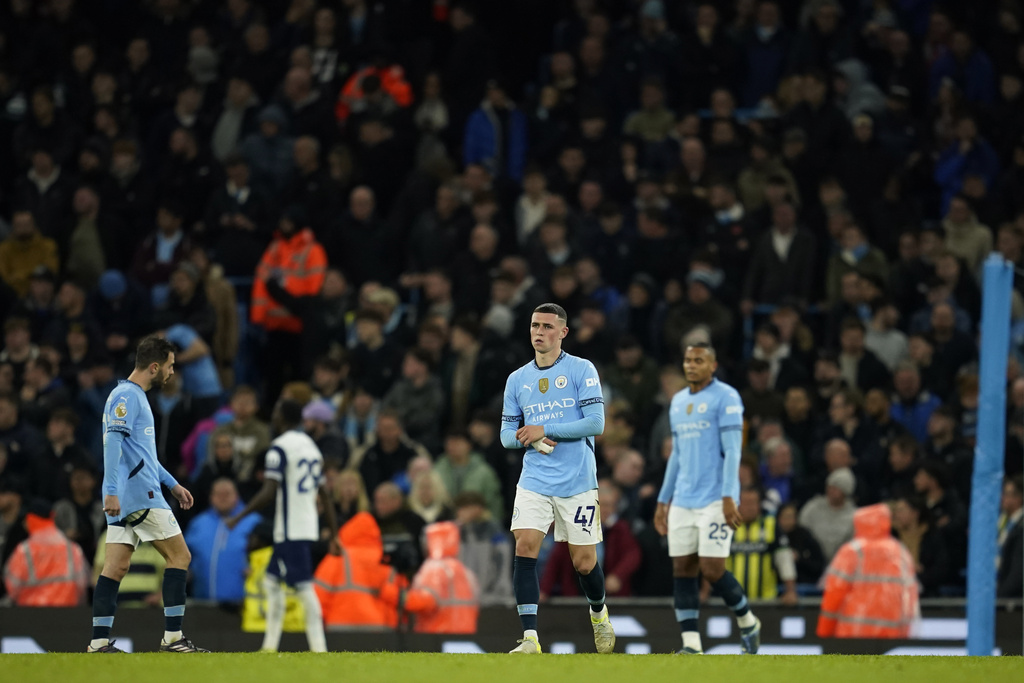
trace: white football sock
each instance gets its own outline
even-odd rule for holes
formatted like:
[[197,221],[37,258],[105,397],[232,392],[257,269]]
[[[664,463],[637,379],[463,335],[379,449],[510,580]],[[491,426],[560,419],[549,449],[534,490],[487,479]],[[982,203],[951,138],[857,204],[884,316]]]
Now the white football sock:
[[538,639],[538,631],[531,629],[524,631],[524,639],[531,638]]
[[682,633],[682,638],[683,646],[698,651],[702,651],[701,638],[699,633],[695,631],[686,631]]
[[175,632],[167,631],[164,632],[163,640],[165,644],[170,644],[182,639],[183,635],[182,631],[173,631]]
[[744,628],[749,628],[755,625],[756,619],[752,611],[747,610],[749,611],[742,616],[738,616],[737,620],[739,627]]
[[310,651],[315,652],[327,652],[321,605],[311,583],[305,582],[297,587],[298,596],[304,608],[305,622],[305,630]]
[[109,638],[100,638],[91,640],[89,647],[93,649],[97,649],[109,645]]
[[278,651],[283,625],[285,609],[285,598],[283,586],[276,578],[267,575],[264,579],[264,586],[267,602],[265,634],[261,649],[265,650]]

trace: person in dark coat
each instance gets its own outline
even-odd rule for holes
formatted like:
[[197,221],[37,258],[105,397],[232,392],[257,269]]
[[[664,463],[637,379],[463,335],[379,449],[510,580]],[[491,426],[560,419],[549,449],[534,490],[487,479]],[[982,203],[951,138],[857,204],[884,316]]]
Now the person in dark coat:
[[744,315],[750,315],[756,303],[777,304],[787,297],[792,297],[803,304],[812,302],[816,255],[816,241],[810,233],[796,224],[796,210],[791,201],[784,201],[773,208],[773,226],[766,234],[762,235],[754,249],[750,268],[744,286],[742,308]]

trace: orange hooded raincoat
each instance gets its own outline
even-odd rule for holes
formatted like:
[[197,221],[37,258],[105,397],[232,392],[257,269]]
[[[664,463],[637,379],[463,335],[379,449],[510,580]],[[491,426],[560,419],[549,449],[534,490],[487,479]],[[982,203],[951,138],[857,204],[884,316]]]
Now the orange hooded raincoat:
[[891,535],[891,512],[886,504],[877,504],[856,510],[854,517],[854,539],[843,545],[833,559],[826,573],[826,583],[817,630],[818,637],[881,638],[906,638],[919,612],[918,588],[914,563],[907,549]]
[[476,576],[458,560],[460,541],[459,529],[454,522],[440,522],[429,525],[425,530],[429,556],[415,576],[411,588],[404,597],[404,609],[415,616],[414,631],[422,633],[476,633],[479,608],[480,592]]

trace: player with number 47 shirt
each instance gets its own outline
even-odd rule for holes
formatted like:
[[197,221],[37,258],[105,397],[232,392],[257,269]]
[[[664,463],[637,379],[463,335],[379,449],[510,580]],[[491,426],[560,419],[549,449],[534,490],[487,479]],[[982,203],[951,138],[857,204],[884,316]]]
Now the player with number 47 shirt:
[[567,542],[580,585],[588,599],[596,649],[603,654],[614,650],[615,636],[605,603],[605,583],[602,569],[597,560],[596,545],[602,540],[596,476],[595,439],[604,429],[603,394],[596,369],[590,361],[564,353],[560,344],[568,333],[566,310],[556,304],[543,304],[534,310],[531,321],[531,338],[535,359],[509,375],[505,388],[500,441],[508,449],[526,448],[521,478],[518,482],[511,527],[517,543],[513,581],[524,636],[512,653],[541,653],[537,627],[539,588],[537,558],[543,540],[553,523],[555,540]]

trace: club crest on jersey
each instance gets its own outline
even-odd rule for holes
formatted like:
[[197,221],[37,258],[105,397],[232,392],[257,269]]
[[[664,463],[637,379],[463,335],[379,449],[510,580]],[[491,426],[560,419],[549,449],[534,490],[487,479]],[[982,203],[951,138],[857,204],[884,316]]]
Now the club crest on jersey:
[[126,402],[120,402],[115,406],[114,411],[115,417],[122,418],[126,417],[127,413]]
[[566,376],[561,375],[556,378],[555,383],[556,388],[561,389],[566,388],[568,380]]
[[541,378],[538,382],[538,387],[541,393],[546,393],[549,387],[549,382],[547,378]]
[[687,415],[691,415],[693,411],[693,404],[691,403],[687,405],[686,411]]
[[708,407],[707,403],[701,403],[698,407],[698,413],[702,414],[707,412]]

